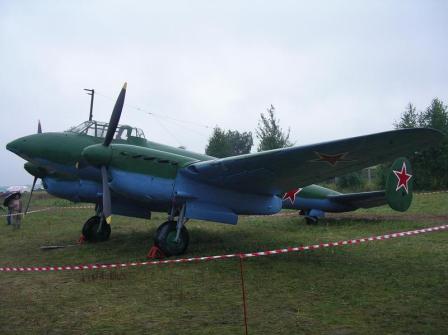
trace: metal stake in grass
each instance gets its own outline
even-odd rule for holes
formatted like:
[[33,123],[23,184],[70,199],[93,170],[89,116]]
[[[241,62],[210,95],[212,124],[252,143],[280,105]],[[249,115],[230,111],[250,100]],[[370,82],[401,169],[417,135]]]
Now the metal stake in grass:
[[244,321],[245,331],[245,335],[248,335],[247,315],[246,296],[244,280],[243,271],[243,260],[244,256],[241,254],[239,255],[240,273],[241,283],[242,293],[243,305]]

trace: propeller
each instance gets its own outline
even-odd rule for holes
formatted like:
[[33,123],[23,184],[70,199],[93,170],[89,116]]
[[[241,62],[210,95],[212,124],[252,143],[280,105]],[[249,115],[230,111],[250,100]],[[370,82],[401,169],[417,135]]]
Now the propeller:
[[[83,149],[82,154],[83,159],[89,164],[100,168],[103,194],[102,199],[103,215],[105,219],[106,223],[110,224],[112,215],[111,204],[111,195],[108,180],[108,169],[107,169],[112,157],[112,150],[110,146],[115,134],[121,115],[124,103],[127,85],[125,82],[114,105],[106,135],[102,144],[94,144]],[[102,219],[99,228],[100,231],[103,220]],[[79,169],[79,162],[78,167]]]
[[[35,175],[34,178],[32,186],[30,193],[30,194],[25,210],[24,215],[26,215],[28,211],[32,197],[35,185],[39,177]],[[38,122],[37,133],[40,134],[42,133],[42,129],[40,120],[38,120]]]
[[113,109],[109,124],[108,131],[107,131],[103,145],[107,148],[109,146],[113,138],[120,119],[124,103],[127,86],[127,83],[124,83]]
[[[106,134],[104,141],[102,145],[107,148],[108,148],[114,137],[121,115],[124,103],[127,85],[125,82],[120,92],[112,112],[107,133]],[[108,182],[108,175],[107,166],[104,164],[100,166],[101,170],[102,182],[103,196],[102,200],[103,206],[103,214],[105,218],[106,223],[110,224],[112,219],[111,202],[111,196],[109,187]]]

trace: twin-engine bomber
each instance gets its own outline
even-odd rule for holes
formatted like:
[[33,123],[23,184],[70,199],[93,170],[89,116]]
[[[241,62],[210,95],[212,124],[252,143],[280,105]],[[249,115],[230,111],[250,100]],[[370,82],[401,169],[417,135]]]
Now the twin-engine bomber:
[[[112,214],[150,219],[151,212],[166,212],[169,218],[155,232],[155,245],[167,256],[185,253],[189,243],[189,235],[185,225],[189,219],[196,219],[236,225],[239,215],[270,215],[279,212],[283,207],[299,209],[312,223],[326,211],[345,211],[387,203],[396,210],[407,210],[412,197],[412,173],[408,160],[399,157],[437,145],[443,137],[439,131],[425,128],[396,130],[304,146],[291,147],[219,159],[146,140],[143,131],[137,128],[119,124],[126,92],[126,82],[117,99],[109,123],[87,121],[64,132],[46,133],[41,132],[17,139],[7,144],[7,149],[26,160],[25,169],[34,176],[33,189],[37,179],[42,179],[44,187],[50,194],[76,202],[88,202],[96,205],[96,213],[84,223],[82,232],[87,241],[105,241],[110,237]],[[385,191],[359,193],[344,195],[312,184],[385,162],[394,161]]]

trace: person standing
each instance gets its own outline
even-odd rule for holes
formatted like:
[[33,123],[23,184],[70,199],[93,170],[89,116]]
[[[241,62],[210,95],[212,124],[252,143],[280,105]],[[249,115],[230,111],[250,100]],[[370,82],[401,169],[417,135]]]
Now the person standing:
[[7,209],[8,212],[6,216],[7,225],[11,225],[11,220],[12,208],[10,204],[11,200],[12,201],[16,194],[14,191],[13,193],[9,192],[11,193],[6,193],[5,200],[4,198],[3,204]]
[[8,209],[10,209],[10,221],[13,227],[13,229],[19,229],[21,225],[22,215],[22,206],[21,193],[16,193],[9,202],[8,205]]

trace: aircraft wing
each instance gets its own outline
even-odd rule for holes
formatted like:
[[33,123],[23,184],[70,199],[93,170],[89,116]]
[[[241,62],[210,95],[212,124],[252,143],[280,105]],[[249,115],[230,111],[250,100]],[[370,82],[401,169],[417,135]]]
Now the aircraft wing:
[[333,177],[342,175],[384,162],[391,161],[399,157],[437,145],[442,139],[444,135],[437,130],[426,128],[417,128],[391,131],[315,144],[303,146],[284,148],[257,153],[199,162],[194,163],[186,167],[183,172],[195,180],[222,187],[242,192],[264,194],[282,194],[293,188],[321,182]]
[[375,207],[387,204],[386,193],[385,191],[373,191],[371,192],[349,193],[350,194],[332,195],[328,196],[328,199],[332,201],[356,208],[368,208]]

